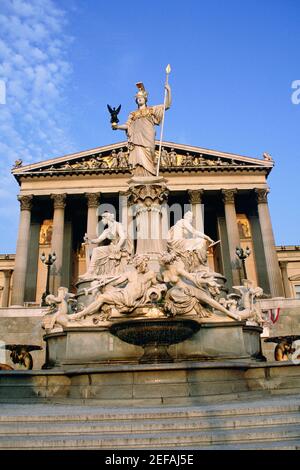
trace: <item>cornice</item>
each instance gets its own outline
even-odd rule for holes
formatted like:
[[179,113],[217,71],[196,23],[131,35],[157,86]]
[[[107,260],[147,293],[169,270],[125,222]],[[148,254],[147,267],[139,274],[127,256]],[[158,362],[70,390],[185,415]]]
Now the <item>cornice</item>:
[[[82,176],[105,175],[126,175],[130,176],[130,173],[128,169],[107,168],[109,169],[101,169],[79,170],[69,171],[57,170],[34,172],[28,172],[21,174],[15,176],[18,181],[25,179],[37,179],[41,178],[45,179],[58,178],[64,178],[77,176],[82,177]],[[266,168],[251,166],[229,166],[225,168],[221,167],[164,167],[160,169],[160,173],[165,174],[178,173],[176,174],[197,173],[207,174],[210,173],[222,173],[228,174],[232,173],[239,174],[247,173],[251,174],[256,173],[262,173],[267,176],[269,172]]]
[[[88,150],[65,155],[27,165],[17,167],[12,169],[12,174],[15,175],[22,174],[25,172],[35,170],[41,167],[47,167],[68,161],[71,162],[74,160],[86,157],[91,157],[97,154],[102,154],[118,149],[127,147],[127,141],[123,141],[114,144],[110,144],[106,146],[98,147]],[[259,166],[270,169],[274,166],[274,162],[245,156],[237,154],[225,152],[177,143],[165,141],[161,143],[164,147],[169,149],[173,148],[178,151],[198,154],[202,154],[223,159],[236,160],[250,165]],[[156,148],[159,144],[159,141],[156,141]]]

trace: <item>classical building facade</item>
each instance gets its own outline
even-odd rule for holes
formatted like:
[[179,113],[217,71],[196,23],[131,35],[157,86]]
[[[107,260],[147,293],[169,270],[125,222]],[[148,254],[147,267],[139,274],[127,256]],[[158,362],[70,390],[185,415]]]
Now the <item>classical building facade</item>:
[[277,251],[279,263],[282,275],[285,297],[289,298],[293,298],[300,299],[300,246],[278,246]]
[[[2,306],[39,304],[46,285],[46,268],[40,259],[41,255],[55,252],[56,260],[51,271],[50,290],[56,291],[58,286],[63,285],[74,291],[78,275],[85,271],[87,246],[83,244],[85,234],[94,239],[101,230],[101,212],[107,209],[115,211],[116,217],[128,227],[128,232],[134,237],[134,214],[128,205],[126,195],[127,183],[130,178],[126,141],[29,165],[16,167],[11,171],[19,184],[20,219],[16,254],[5,259],[4,254],[0,260],[0,283],[2,287]],[[216,241],[220,240],[209,254],[209,266],[226,277],[228,287],[239,285],[244,275],[241,264],[236,254],[236,247],[250,248],[251,254],[246,260],[247,277],[263,288],[265,293],[273,297],[297,296],[298,271],[289,274],[287,254],[291,254],[291,250],[276,250],[268,204],[268,189],[267,178],[275,163],[267,153],[259,159],[164,141],[160,173],[166,180],[170,191],[166,210],[165,225],[172,226],[190,207],[193,211],[195,227],[204,232]],[[289,276],[295,276],[294,290],[289,291]],[[295,259],[298,269],[300,261],[297,252]]]

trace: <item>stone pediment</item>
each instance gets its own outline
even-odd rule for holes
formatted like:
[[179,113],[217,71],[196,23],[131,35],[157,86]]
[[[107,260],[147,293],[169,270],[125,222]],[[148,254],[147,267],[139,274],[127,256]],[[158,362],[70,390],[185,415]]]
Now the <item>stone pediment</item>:
[[[12,171],[17,180],[21,177],[34,176],[82,174],[105,173],[129,173],[127,141],[107,146],[100,147],[86,151],[75,153],[33,164],[22,166],[22,162],[18,161]],[[267,175],[274,165],[273,159],[268,158],[260,159],[247,157],[235,154],[228,153],[191,146],[169,142],[163,142],[161,157],[161,173],[178,172],[212,171],[216,172],[225,171],[253,171],[253,170],[264,171]],[[158,158],[159,146],[158,140],[156,143],[156,158]]]

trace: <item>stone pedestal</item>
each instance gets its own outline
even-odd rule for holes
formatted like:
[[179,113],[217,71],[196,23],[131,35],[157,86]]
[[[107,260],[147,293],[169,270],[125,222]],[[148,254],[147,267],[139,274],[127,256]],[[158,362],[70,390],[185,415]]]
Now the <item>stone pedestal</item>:
[[137,236],[136,254],[148,254],[153,259],[157,258],[166,249],[166,244],[163,238],[162,222],[163,216],[162,204],[167,200],[168,194],[168,190],[165,179],[161,177],[134,177],[129,182],[128,201],[136,218]]
[[[129,344],[112,335],[106,327],[68,327],[63,331],[53,332],[43,337],[47,344],[46,363],[46,368],[90,367],[102,364],[138,363],[143,353],[142,347]],[[200,360],[210,360],[214,361],[229,360],[234,362],[263,360],[261,349],[260,336],[262,328],[255,326],[249,326],[244,323],[227,321],[218,323],[206,322],[199,323],[199,330],[191,338],[177,344],[171,345],[168,350],[173,361]]]

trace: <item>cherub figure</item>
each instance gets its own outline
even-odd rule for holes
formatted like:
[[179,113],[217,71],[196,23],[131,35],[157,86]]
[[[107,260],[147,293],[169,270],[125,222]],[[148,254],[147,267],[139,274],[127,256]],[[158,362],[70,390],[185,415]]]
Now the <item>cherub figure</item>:
[[71,303],[76,302],[75,298],[75,294],[70,293],[66,287],[59,287],[57,296],[50,294],[45,298],[46,302],[49,306],[45,313],[45,315],[43,319],[42,326],[45,330],[52,330],[55,324],[57,324],[63,327],[67,326],[70,318],[71,307]]

